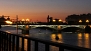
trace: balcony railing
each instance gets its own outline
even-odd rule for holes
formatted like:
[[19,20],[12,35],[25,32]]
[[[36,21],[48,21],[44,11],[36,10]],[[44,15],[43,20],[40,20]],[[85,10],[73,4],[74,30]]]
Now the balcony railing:
[[[39,39],[32,37],[22,35],[16,34],[11,34],[6,32],[0,31],[0,51],[25,51],[24,48],[24,39],[27,39],[27,51],[31,51],[31,41],[34,41],[35,43],[34,48],[35,46],[34,51],[38,51],[38,46],[39,44],[37,43],[41,43],[45,44],[45,49],[44,47],[45,51],[50,51],[50,46],[49,48],[50,45],[55,46],[59,48],[59,51],[64,51],[64,49],[70,50],[73,51],[91,51],[91,49],[81,47],[69,45],[67,44],[54,42],[45,40]],[[19,46],[20,44],[19,40],[20,42],[19,38],[22,38],[22,44],[21,42],[22,46],[21,47]]]

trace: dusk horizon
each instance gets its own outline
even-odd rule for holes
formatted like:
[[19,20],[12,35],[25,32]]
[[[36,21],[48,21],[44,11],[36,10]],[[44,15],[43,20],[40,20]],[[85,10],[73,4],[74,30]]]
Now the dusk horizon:
[[70,0],[61,0],[63,1],[59,0],[44,0],[46,1],[42,0],[25,0],[27,1],[23,0],[12,0],[14,1],[8,0],[3,0],[5,1],[1,0],[0,3],[1,8],[0,9],[0,16],[5,15],[6,16],[10,16],[11,19],[16,19],[16,15],[18,15],[19,20],[23,19],[27,19],[28,18],[32,20],[30,21],[39,21],[46,22],[47,20],[46,19],[48,15],[51,17],[53,17],[53,19],[57,18],[58,19],[62,19],[64,22],[65,18],[69,15],[76,14],[80,15],[78,14],[84,14],[91,13],[91,9],[90,4],[91,6],[91,0],[74,0],[76,1]]

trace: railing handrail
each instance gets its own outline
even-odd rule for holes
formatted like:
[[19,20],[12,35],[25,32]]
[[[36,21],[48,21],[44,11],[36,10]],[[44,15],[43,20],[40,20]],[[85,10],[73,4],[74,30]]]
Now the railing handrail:
[[16,34],[10,34],[13,35],[21,37],[35,41],[36,41],[46,44],[52,45],[58,47],[62,46],[60,47],[67,47],[63,49],[68,49],[69,50],[73,49],[78,50],[76,49],[81,50],[85,51],[83,50],[90,51],[91,51],[91,49],[82,47],[72,45],[61,43],[51,41],[47,40],[40,39],[32,37],[22,35]]
[[52,45],[57,47],[61,47],[65,49],[72,50],[77,50],[80,51],[78,50],[83,51],[91,51],[91,49],[90,48],[86,48],[77,46],[67,44],[54,42],[52,41],[40,39],[36,38],[23,35],[17,34],[12,34],[5,32],[2,33],[7,33],[7,34],[16,36],[20,37],[34,41],[35,41],[45,44]]

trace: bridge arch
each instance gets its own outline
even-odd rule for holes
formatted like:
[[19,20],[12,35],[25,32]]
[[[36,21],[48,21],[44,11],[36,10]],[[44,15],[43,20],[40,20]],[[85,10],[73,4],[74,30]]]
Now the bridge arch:
[[41,29],[52,30],[50,31],[56,30],[56,29],[48,27],[35,27]]
[[77,27],[67,27],[63,29],[60,30],[63,32],[83,32],[85,30],[83,28]]

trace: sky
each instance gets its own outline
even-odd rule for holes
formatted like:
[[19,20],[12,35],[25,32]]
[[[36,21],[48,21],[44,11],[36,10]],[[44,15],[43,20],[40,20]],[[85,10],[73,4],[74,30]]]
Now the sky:
[[54,17],[52,18],[54,19],[58,18],[56,19],[62,19],[64,22],[65,18],[69,15],[76,14],[84,14],[91,13],[91,0],[0,0],[0,16],[5,15],[6,16],[10,16],[11,19],[16,19],[16,15],[18,15],[19,20],[23,19],[27,19],[27,18],[31,20],[32,21],[36,21],[34,22],[39,21],[46,22],[47,20],[46,19],[49,14],[50,17]]

